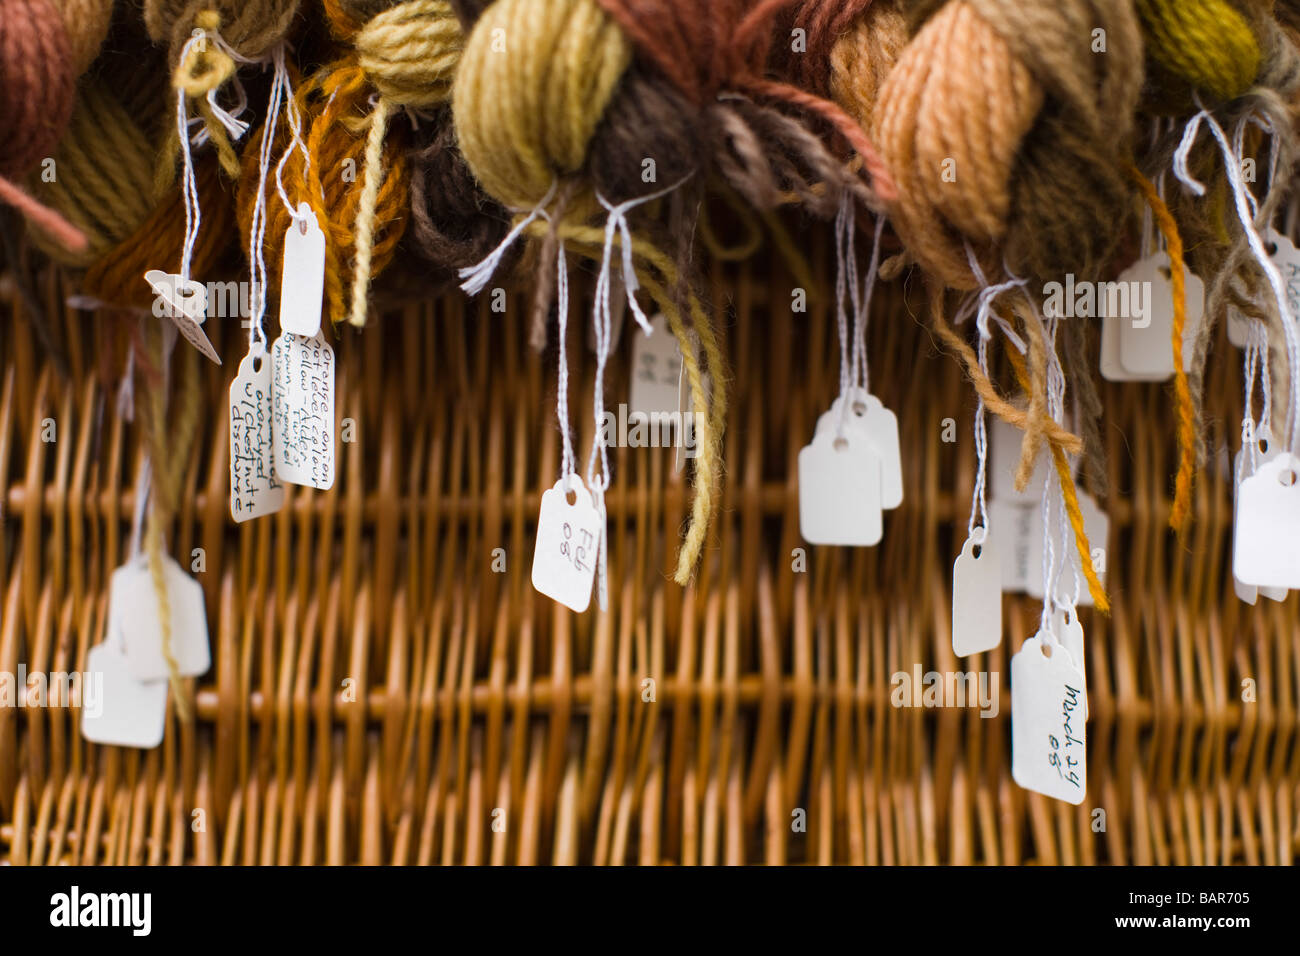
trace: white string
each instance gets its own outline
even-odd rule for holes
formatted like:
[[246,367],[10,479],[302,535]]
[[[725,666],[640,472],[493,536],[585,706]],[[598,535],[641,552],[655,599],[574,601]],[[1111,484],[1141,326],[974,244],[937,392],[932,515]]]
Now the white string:
[[847,189],[842,195],[835,221],[834,230],[837,262],[836,275],[836,318],[840,349],[840,370],[839,413],[836,424],[836,438],[843,439],[848,406],[850,402],[849,394],[853,384],[853,367],[856,363],[856,359],[851,359],[848,322],[845,300],[849,281],[848,276],[851,268],[854,272],[854,284],[856,285],[856,257],[854,239],[854,225],[852,219],[852,198]]
[[[871,303],[878,274],[881,239],[885,220],[883,216],[878,216],[874,233],[872,251],[863,287],[860,304],[855,293],[855,369],[857,384],[863,391],[870,393],[868,356],[866,346],[866,334]],[[855,292],[857,287],[855,282],[854,288]]]
[[557,388],[557,417],[562,437],[562,457],[561,468],[564,493],[568,494],[571,488],[570,477],[576,474],[576,462],[571,439],[567,397],[569,376],[567,358],[567,324],[569,308],[569,295],[567,265],[564,243],[562,239],[557,246],[557,303],[559,334],[559,346]]
[[[181,263],[181,276],[183,284],[189,281],[193,250],[201,222],[201,214],[188,132],[187,93],[182,89],[177,91],[177,123],[183,161],[182,176],[182,190],[185,202],[186,230]],[[181,59],[185,59],[192,47],[204,39],[201,33],[189,39],[182,50]]]
[[284,50],[281,44],[273,53],[275,69],[270,91],[259,154],[259,172],[258,189],[250,229],[250,290],[251,308],[249,338],[250,353],[260,345],[263,352],[267,345],[264,328],[267,276],[264,252],[264,240],[267,221],[266,186],[271,153],[273,149],[281,101],[286,92],[287,74],[284,64]]
[[302,176],[305,183],[310,169],[310,155],[302,136],[301,119],[293,93],[291,82],[284,60],[284,48],[281,46],[276,49],[275,62],[276,75],[274,82],[278,82],[282,88],[285,101],[286,118],[291,132],[291,141],[276,166],[275,180],[278,195],[289,216],[305,231],[306,218],[300,215],[297,209],[289,199],[283,183],[283,172],[289,158],[296,149],[301,151],[303,158]]
[[609,276],[613,237],[616,230],[619,236],[622,258],[623,273],[622,279],[628,303],[635,319],[646,336],[650,336],[653,331],[649,321],[636,300],[635,294],[639,287],[634,265],[634,251],[631,232],[627,217],[628,213],[636,207],[663,197],[676,190],[689,179],[692,173],[660,191],[613,205],[597,193],[597,199],[607,212],[605,243],[602,265],[602,276],[605,280],[603,308],[608,322],[610,309],[609,300],[610,287]]
[[478,264],[461,268],[457,274],[464,280],[461,285],[462,290],[471,295],[477,295],[487,284],[512,244],[532,222],[545,215],[545,208],[554,196],[559,182],[553,181],[546,194],[532,210],[517,224],[510,230],[500,244]]
[[1276,266],[1268,255],[1250,212],[1249,191],[1243,182],[1240,157],[1234,154],[1223,130],[1208,111],[1202,109],[1188,121],[1174,160],[1174,170],[1179,179],[1198,196],[1205,194],[1204,186],[1193,178],[1187,168],[1188,156],[1202,121],[1206,123],[1223,153],[1225,167],[1233,193],[1239,220],[1252,252],[1268,280],[1277,305],[1279,318],[1285,337],[1292,395],[1287,414],[1287,449],[1294,455],[1300,437],[1298,433],[1300,400],[1300,342],[1288,304],[1284,283]]

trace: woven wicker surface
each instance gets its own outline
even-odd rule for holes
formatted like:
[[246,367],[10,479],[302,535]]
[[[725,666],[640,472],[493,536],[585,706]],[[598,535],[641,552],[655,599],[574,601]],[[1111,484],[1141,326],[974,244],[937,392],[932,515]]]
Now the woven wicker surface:
[[[1084,613],[1089,697],[1089,797],[1077,808],[1021,791],[1009,778],[1008,650],[1037,627],[1038,604],[1008,596],[1004,645],[984,656],[958,662],[949,640],[950,567],[965,532],[974,468],[971,389],[909,313],[896,283],[877,298],[869,338],[873,391],[900,415],[907,494],[876,550],[810,548],[800,573],[795,458],[838,387],[838,344],[824,303],[791,317],[791,281],[780,268],[714,266],[708,297],[724,304],[735,389],[726,441],[725,507],[695,585],[684,592],[668,579],[689,498],[671,449],[616,449],[610,509],[611,611],[574,615],[531,591],[532,526],[541,492],[558,474],[553,347],[541,357],[527,350],[521,298],[503,315],[480,313],[457,296],[408,308],[338,342],[340,416],[355,420],[355,443],[340,445],[339,481],[328,494],[293,488],[281,513],[236,527],[229,517],[224,391],[245,346],[237,322],[210,330],[227,366],[205,368],[205,422],[170,545],[181,561],[201,547],[214,665],[195,685],[195,721],[169,720],[165,744],[150,753],[85,744],[73,710],[0,708],[0,863],[1293,863],[1300,845],[1296,698],[1300,659],[1295,599],[1241,606],[1227,579],[1231,489],[1215,466],[1198,483],[1193,531],[1182,545],[1165,531],[1173,458],[1168,392],[1159,384],[1105,387],[1111,528],[1107,562],[1114,617]],[[52,277],[42,288],[70,357],[66,378],[47,365],[17,302],[0,324],[0,670],[76,671],[103,632],[106,575],[126,556],[139,454],[138,430],[119,421],[96,369],[115,327],[56,308],[63,291]],[[889,677],[913,669],[999,671],[1004,692],[996,718],[973,709],[893,708]],[[1209,384],[1216,440],[1241,417],[1239,353],[1219,346]],[[571,324],[572,413],[589,448],[593,361],[579,320]],[[612,404],[627,394],[630,324],[607,385]],[[44,419],[55,419],[57,442],[42,441]],[[942,441],[946,418],[956,419],[956,442]],[[504,548],[506,572],[494,572],[494,548]],[[1243,679],[1254,681],[1256,701],[1243,702]]]

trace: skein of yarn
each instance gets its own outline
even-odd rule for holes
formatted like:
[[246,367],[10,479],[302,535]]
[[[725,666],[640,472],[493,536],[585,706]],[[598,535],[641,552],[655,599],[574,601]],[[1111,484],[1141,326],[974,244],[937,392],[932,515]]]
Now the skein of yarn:
[[75,252],[86,248],[86,236],[59,213],[36,200],[17,183],[52,154],[71,116],[74,97],[74,64],[68,36],[58,11],[48,0],[4,0],[0,5],[0,143],[0,200],[15,208],[30,222],[61,245]]
[[969,242],[987,276],[1002,276],[1004,264],[1014,274],[1048,282],[1070,272],[1088,277],[1105,269],[1132,210],[1132,191],[1121,166],[1142,81],[1141,33],[1131,3],[1126,0],[951,0],[945,4],[921,3],[912,11],[922,23],[883,85],[873,119],[874,137],[898,185],[898,200],[890,208],[891,219],[913,257],[946,285],[962,289],[977,287],[963,247]]

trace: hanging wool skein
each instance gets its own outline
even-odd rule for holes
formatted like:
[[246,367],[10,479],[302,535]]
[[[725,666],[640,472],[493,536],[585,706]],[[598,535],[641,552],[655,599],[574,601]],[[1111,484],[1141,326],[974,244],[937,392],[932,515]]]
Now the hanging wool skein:
[[[5,0],[0,6],[0,139],[4,144],[0,157],[0,201],[14,208],[56,243],[74,252],[86,249],[86,236],[64,217],[35,199],[17,183],[51,156],[72,114],[77,66],[62,17],[49,0]],[[77,49],[78,57],[84,57],[87,50]]]
[[[640,170],[656,151],[625,157],[610,176],[595,174],[606,119],[632,61],[633,49],[624,33],[595,0],[561,0],[543,5],[517,0],[497,0],[484,9],[468,35],[455,85],[452,109],[463,155],[486,192],[521,216],[504,243],[476,268],[462,271],[467,291],[480,292],[501,260],[507,246],[524,231],[543,238],[555,235],[561,264],[564,245],[602,262],[603,303],[597,300],[598,317],[608,309],[610,261],[616,249],[623,259],[622,278],[634,316],[648,327],[634,294],[642,286],[664,313],[680,347],[694,409],[707,409],[698,427],[691,523],[679,554],[675,580],[688,583],[706,539],[719,475],[719,445],[726,404],[725,370],[714,331],[698,299],[687,291],[685,314],[676,305],[682,275],[671,257],[640,236],[634,237],[626,217],[636,205],[664,197],[682,182],[658,178],[653,185],[625,172],[631,162]],[[704,355],[712,388],[707,397],[692,330]],[[597,226],[603,206],[605,223]]]
[[[391,261],[406,225],[409,173],[404,130],[389,123],[395,112],[433,109],[447,104],[462,38],[459,24],[446,0],[409,0],[397,4],[383,0],[325,0],[324,8],[334,33],[350,47],[342,58],[322,68],[299,87],[294,101],[302,118],[306,155],[294,149],[283,167],[283,181],[293,202],[308,201],[326,237],[325,300],[330,320],[365,325],[371,281]],[[271,269],[279,270],[278,246],[291,217],[278,203],[267,206]],[[251,219],[257,190],[242,187],[239,196],[240,219],[246,225]],[[246,171],[256,166],[259,152],[250,145],[242,160]],[[343,277],[350,270],[351,290],[345,291]]]
[[[1226,0],[1173,4],[1159,0],[1137,0],[1149,58],[1160,81],[1159,95],[1150,97],[1152,109],[1167,107],[1184,119],[1208,104],[1226,127],[1254,135],[1267,128],[1271,144],[1271,157],[1260,158],[1259,169],[1267,171],[1267,190],[1256,211],[1256,229],[1268,231],[1291,184],[1296,144],[1289,104],[1300,90],[1300,57],[1293,42],[1270,15],[1248,15]],[[1206,459],[1201,410],[1208,350],[1217,324],[1235,312],[1243,323],[1258,320],[1267,324],[1275,349],[1282,350],[1282,321],[1244,230],[1230,211],[1232,202],[1217,145],[1209,139],[1186,162],[1200,180],[1209,183],[1212,199],[1203,199],[1188,189],[1169,196],[1169,229],[1182,233],[1192,271],[1208,278],[1203,318],[1196,330],[1187,371],[1183,371],[1183,325],[1178,312],[1171,335],[1175,352],[1175,393],[1178,415],[1179,463],[1169,525],[1180,532],[1186,529],[1191,513],[1191,489],[1195,468]],[[1183,123],[1177,122],[1142,164],[1154,175],[1169,168],[1183,135]],[[1273,378],[1281,390],[1277,399],[1285,401],[1285,375]],[[1158,223],[1163,218],[1156,199],[1152,204]],[[1245,160],[1246,136],[1240,137],[1239,150]]]

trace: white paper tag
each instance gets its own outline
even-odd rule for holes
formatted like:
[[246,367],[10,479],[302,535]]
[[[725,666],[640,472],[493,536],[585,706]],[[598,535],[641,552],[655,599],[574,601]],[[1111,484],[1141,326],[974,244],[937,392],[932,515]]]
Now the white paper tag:
[[1256,472],[1242,481],[1236,508],[1233,573],[1238,582],[1263,588],[1300,589],[1300,459],[1287,452],[1281,452],[1270,460],[1261,464]]
[[[678,361],[677,394],[675,409],[678,413],[680,425],[675,436],[674,472],[679,474],[683,470],[687,457],[692,457],[697,452],[699,430],[696,426],[695,409],[684,362]],[[706,372],[701,377],[701,386],[706,396],[712,393],[711,378]],[[697,363],[699,356],[697,347],[696,352]]]
[[184,337],[205,356],[218,365],[222,364],[219,356],[201,327],[206,316],[207,290],[202,284],[192,279],[185,283],[179,275],[166,273],[159,270],[149,270],[144,277],[155,292],[154,314],[159,317],[166,316],[170,318]]
[[1269,241],[1275,247],[1270,257],[1278,269],[1285,286],[1288,308],[1293,319],[1300,313],[1300,252],[1288,236],[1270,232]]
[[995,535],[986,531],[981,542],[975,540],[981,534],[978,528],[975,535],[967,538],[953,566],[952,643],[954,652],[959,658],[993,649],[1000,643],[1002,628],[1002,568]]
[[[1173,289],[1168,254],[1161,251],[1140,261],[1123,272],[1114,284],[1098,283],[1097,298],[1107,300],[1108,311],[1113,305],[1117,313],[1113,318],[1119,322],[1119,361],[1126,373],[1140,380],[1165,379],[1175,372],[1171,340],[1174,314]],[[1183,336],[1184,371],[1190,367],[1192,346],[1204,314],[1204,285],[1200,278],[1185,269],[1185,318]]]
[[1087,788],[1083,677],[1063,647],[1052,647],[1050,658],[1044,655],[1040,636],[1027,639],[1011,661],[1013,760],[1013,779],[1023,788],[1077,805],[1084,800]]
[[832,428],[814,436],[813,442],[801,450],[798,460],[799,479],[800,527],[802,537],[811,544],[854,546],[871,546],[880,542],[883,532],[881,497],[881,463],[865,434],[857,429],[846,429],[842,438],[836,436]]
[[1246,317],[1237,307],[1231,305],[1227,306],[1227,337],[1231,345],[1243,350],[1247,345],[1249,340],[1251,320]]
[[308,338],[285,332],[276,340],[272,349],[273,440],[276,480],[327,490],[333,486],[335,467],[335,364],[333,350],[320,334]]
[[[158,597],[147,560],[141,555],[114,571],[115,601],[120,609],[116,613],[129,670],[137,681],[166,680],[169,674],[162,647],[162,630]],[[191,677],[203,675],[210,667],[210,651],[203,591],[198,581],[184,572],[173,558],[163,555],[163,572],[170,610],[172,651],[180,676]]]
[[132,674],[121,645],[107,640],[87,650],[86,667],[97,700],[93,705],[84,693],[81,714],[81,733],[84,738],[95,743],[149,749],[160,745],[164,734],[168,685],[166,681],[140,682]]
[[593,581],[605,530],[599,512],[581,478],[575,474],[569,477],[570,492],[574,497],[573,503],[568,502],[562,478],[542,496],[531,577],[536,590],[576,612],[584,612],[590,604]]
[[320,332],[325,259],[325,237],[308,202],[299,202],[298,219],[290,223],[285,235],[281,286],[279,319],[282,331],[311,338]]
[[[854,389],[850,394],[850,406],[844,417],[845,426],[859,429],[867,438],[880,462],[881,470],[881,507],[886,510],[897,508],[903,501],[903,482],[899,430],[896,416],[875,396],[861,389]],[[820,416],[815,429],[815,436],[827,430],[835,431],[841,416],[842,397],[837,397],[833,402],[830,410]]]
[[[1237,507],[1240,500],[1240,482],[1254,473],[1252,456],[1247,454],[1248,449],[1244,447],[1237,451],[1234,457],[1230,479],[1233,483],[1234,529],[1237,524]],[[1255,432],[1255,459],[1262,463],[1276,457],[1278,448],[1268,429],[1258,428]],[[1261,589],[1252,584],[1246,584],[1237,579],[1234,572],[1233,581],[1235,594],[1239,600],[1252,606],[1256,604]],[[1262,593],[1272,600],[1284,600],[1287,593],[1286,589],[1272,588],[1265,588]],[[1235,567],[1236,536],[1234,531],[1232,546],[1233,563]]]
[[236,523],[278,511],[283,505],[285,490],[275,475],[272,425],[273,411],[271,358],[259,341],[240,363],[239,370],[229,389],[230,457],[231,483],[230,499],[231,513]]
[[652,333],[648,337],[636,328],[633,338],[631,381],[629,401],[629,421],[635,415],[651,421],[658,415],[671,415],[679,410],[679,383],[682,373],[682,357],[678,343],[668,327],[666,318],[660,313],[650,318]]
[[997,529],[998,540],[997,547],[1002,569],[1002,590],[1009,593],[1025,591],[1033,574],[1042,572],[1031,565],[1029,560],[1034,538],[1041,537],[1040,505],[995,499],[989,502],[990,526]]
[[1058,607],[1054,612],[1052,624],[1054,634],[1070,655],[1072,661],[1078,670],[1082,681],[1080,688],[1082,692],[1084,720],[1088,718],[1084,632],[1076,608]]

